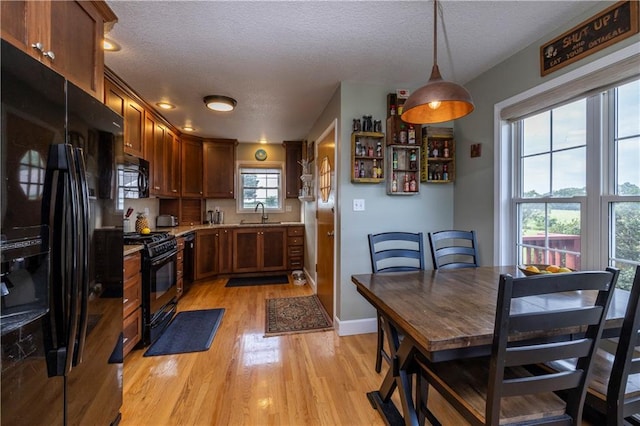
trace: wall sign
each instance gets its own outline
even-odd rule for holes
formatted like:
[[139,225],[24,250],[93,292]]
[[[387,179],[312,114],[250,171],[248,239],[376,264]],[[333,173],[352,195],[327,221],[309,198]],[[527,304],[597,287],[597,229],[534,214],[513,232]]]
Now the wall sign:
[[591,18],[540,47],[540,60],[541,76],[546,75],[628,37],[638,33],[638,0],[628,0],[618,2]]

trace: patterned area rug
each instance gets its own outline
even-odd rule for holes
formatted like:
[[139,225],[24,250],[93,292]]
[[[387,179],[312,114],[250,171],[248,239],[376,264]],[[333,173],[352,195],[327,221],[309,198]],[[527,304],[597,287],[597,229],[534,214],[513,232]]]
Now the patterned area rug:
[[266,337],[287,334],[321,331],[331,330],[333,327],[328,315],[316,295],[310,296],[268,299],[266,301]]

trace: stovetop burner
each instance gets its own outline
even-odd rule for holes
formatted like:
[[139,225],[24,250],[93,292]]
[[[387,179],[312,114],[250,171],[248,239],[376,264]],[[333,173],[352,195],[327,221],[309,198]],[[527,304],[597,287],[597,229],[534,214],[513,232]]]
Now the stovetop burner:
[[177,243],[175,236],[169,233],[160,231],[158,232],[153,232],[149,234],[129,233],[124,233],[124,243],[130,245],[141,244],[145,246],[143,253],[144,256],[149,259],[155,258],[176,249]]

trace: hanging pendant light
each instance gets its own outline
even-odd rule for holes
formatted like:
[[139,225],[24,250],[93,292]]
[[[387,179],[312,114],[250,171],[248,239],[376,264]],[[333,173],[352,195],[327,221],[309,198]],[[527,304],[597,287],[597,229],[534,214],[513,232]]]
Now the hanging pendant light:
[[437,0],[434,0],[434,55],[433,66],[430,78],[426,85],[415,91],[404,104],[401,119],[405,122],[413,124],[428,124],[444,122],[454,120],[465,116],[474,110],[474,104],[470,94],[465,88],[452,82],[443,80],[437,64]]

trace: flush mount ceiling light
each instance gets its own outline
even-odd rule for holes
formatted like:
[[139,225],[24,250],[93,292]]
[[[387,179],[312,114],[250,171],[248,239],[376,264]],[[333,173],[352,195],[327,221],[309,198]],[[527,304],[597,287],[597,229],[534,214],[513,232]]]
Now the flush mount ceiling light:
[[119,44],[112,40],[107,38],[104,38],[103,43],[103,49],[106,51],[117,51],[121,50],[121,48]]
[[216,95],[211,95],[203,98],[204,102],[208,108],[215,111],[219,111],[223,112],[232,111],[235,107],[237,105],[237,101],[234,99],[226,96]]
[[474,104],[470,94],[464,87],[442,79],[437,63],[437,0],[434,0],[434,45],[433,49],[434,55],[432,72],[429,80],[426,85],[420,88],[411,95],[404,104],[401,119],[407,123],[418,124],[427,124],[444,122],[454,120],[467,115],[474,110]]
[[175,107],[176,106],[172,104],[167,102],[159,102],[155,104],[159,107],[159,108],[167,110],[174,109]]
[[190,131],[188,132],[196,131],[194,130],[196,129],[191,126],[185,126],[181,128],[185,131]]

